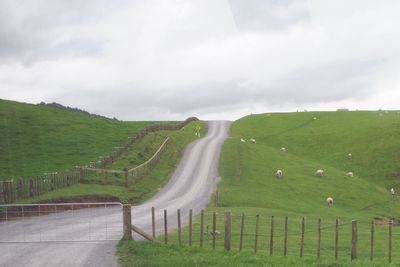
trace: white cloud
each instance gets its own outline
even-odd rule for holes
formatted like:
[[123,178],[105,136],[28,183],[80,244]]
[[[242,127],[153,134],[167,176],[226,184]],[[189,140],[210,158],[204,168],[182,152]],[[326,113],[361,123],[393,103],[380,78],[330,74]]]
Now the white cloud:
[[345,106],[356,108],[397,108],[393,97],[398,96],[400,81],[396,74],[399,68],[400,22],[396,12],[400,7],[397,1],[368,1],[320,0],[251,1],[238,0],[224,1],[127,1],[107,2],[88,1],[82,6],[80,1],[51,1],[37,0],[26,2],[3,1],[0,8],[5,16],[0,25],[0,92],[2,98],[31,102],[54,101],[109,116],[127,119],[179,119],[193,115],[203,118],[235,118],[252,112],[306,109],[334,109]]

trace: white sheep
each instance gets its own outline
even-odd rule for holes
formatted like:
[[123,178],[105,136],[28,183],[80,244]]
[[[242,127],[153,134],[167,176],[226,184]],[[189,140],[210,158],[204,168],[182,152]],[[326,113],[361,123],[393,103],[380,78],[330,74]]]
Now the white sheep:
[[221,232],[217,230],[214,231],[216,232],[210,231],[210,235],[213,236],[217,236],[221,234]]
[[346,176],[351,177],[355,176],[354,175],[353,172],[348,172],[347,171]]
[[276,171],[275,176],[277,176],[279,178],[283,177],[283,171],[279,169],[279,170]]
[[347,159],[352,159],[353,156],[352,153],[348,153],[347,157],[349,158]]
[[333,206],[333,198],[332,197],[328,197],[326,200],[327,205],[329,206]]
[[242,138],[239,140],[244,143],[247,142]]
[[313,117],[313,120],[317,120],[317,117]]
[[282,152],[286,152],[286,148],[285,147],[281,147],[280,150]]
[[390,190],[393,200],[395,197],[395,193],[394,188],[391,188]]
[[318,169],[315,173],[315,175],[320,177],[324,176],[324,170],[320,169]]
[[251,143],[256,144],[256,140],[252,138],[250,140]]

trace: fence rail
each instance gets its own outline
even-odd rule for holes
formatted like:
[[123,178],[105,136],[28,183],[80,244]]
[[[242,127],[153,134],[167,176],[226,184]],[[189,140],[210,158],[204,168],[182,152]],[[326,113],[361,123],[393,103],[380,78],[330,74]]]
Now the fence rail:
[[128,187],[129,183],[129,179],[127,178],[132,177],[138,179],[155,167],[156,163],[158,162],[162,155],[164,153],[167,146],[168,140],[169,142],[169,136],[161,145],[151,158],[146,161],[138,166],[128,170],[103,169],[97,168],[83,167],[84,170],[87,171],[94,173],[102,173],[117,174],[121,174],[125,176],[125,186]]

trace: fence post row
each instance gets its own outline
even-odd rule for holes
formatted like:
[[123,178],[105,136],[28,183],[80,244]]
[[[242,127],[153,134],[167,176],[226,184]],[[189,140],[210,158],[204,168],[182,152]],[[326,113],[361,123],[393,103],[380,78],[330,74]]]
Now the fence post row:
[[273,255],[274,238],[274,216],[271,216],[271,220],[270,235],[270,255]]
[[374,230],[375,232],[374,227],[375,229],[374,225],[374,221],[371,221],[371,234],[370,241],[371,245],[370,250],[370,260],[372,261],[374,257]]
[[127,204],[123,205],[123,240],[132,240],[132,232],[131,227],[132,229],[131,209],[131,205],[130,204]]
[[225,230],[224,228],[225,235],[224,242],[224,246],[227,251],[230,251],[231,247],[231,214],[232,213],[229,212],[225,213]]
[[357,220],[352,220],[352,241],[351,246],[352,244],[351,251],[351,260],[353,260],[357,259],[357,244],[358,240],[357,235]]
[[168,233],[167,218],[167,211],[168,210],[164,209],[164,238],[165,244],[168,244]]

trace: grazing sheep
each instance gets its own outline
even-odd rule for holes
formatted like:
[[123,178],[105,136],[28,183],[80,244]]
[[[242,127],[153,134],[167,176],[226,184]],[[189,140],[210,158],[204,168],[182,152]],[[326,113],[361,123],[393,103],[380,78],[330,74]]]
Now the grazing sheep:
[[256,144],[256,140],[252,138],[250,140],[251,143]]
[[348,172],[347,171],[346,176],[351,177],[353,177],[353,175],[354,177],[353,172]]
[[395,197],[395,193],[394,188],[391,188],[390,190],[393,200]]
[[286,152],[286,148],[285,147],[281,147],[280,150],[282,152]]
[[283,171],[281,170],[277,170],[275,174],[275,176],[277,176],[279,178],[283,177]]
[[247,142],[242,138],[239,140],[244,143]]
[[221,234],[221,232],[217,230],[215,230],[215,232],[211,231],[208,233],[212,236],[217,236]]
[[315,173],[315,175],[320,177],[324,176],[324,171],[322,169],[318,169]]
[[313,120],[317,120],[317,117],[313,117]]
[[332,197],[328,197],[326,200],[327,205],[329,206],[333,206],[333,198]]
[[352,157],[352,153],[348,153],[347,157],[349,158],[347,159],[352,159],[353,155]]

